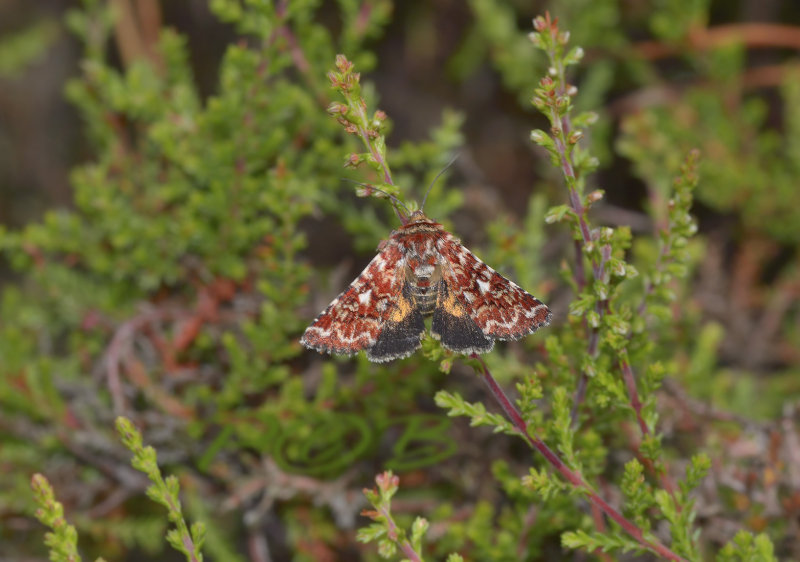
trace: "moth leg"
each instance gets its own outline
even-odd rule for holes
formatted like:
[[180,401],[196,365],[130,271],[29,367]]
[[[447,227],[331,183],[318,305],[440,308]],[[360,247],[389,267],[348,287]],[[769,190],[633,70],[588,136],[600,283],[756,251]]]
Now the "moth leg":
[[411,292],[410,286],[407,282],[403,287],[401,295],[395,299],[393,307],[378,336],[375,344],[367,350],[367,358],[374,362],[385,362],[409,356],[421,346],[421,338],[425,328],[423,317]]
[[475,322],[471,319],[464,307],[449,289],[446,282],[440,280],[438,284],[436,305],[433,315],[431,330],[432,336],[440,341],[443,347],[451,351],[463,354],[484,353],[491,351],[495,341],[486,337]]

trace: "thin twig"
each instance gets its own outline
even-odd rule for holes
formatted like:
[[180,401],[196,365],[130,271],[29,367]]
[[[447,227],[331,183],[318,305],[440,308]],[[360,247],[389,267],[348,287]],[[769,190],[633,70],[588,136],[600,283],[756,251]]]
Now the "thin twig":
[[650,435],[650,431],[642,416],[642,404],[639,398],[634,375],[630,365],[627,359],[627,353],[620,352],[621,357],[625,357],[619,359],[619,364],[628,393],[632,408],[633,408],[642,434],[644,436]]
[[[559,160],[569,194],[569,204],[576,217],[581,239],[575,241],[576,265],[574,271],[574,279],[579,292],[588,285],[583,264],[583,250],[593,243],[591,230],[586,217],[588,209],[584,204],[575,167],[571,158],[571,153],[567,145],[572,133],[573,127],[568,114],[560,115],[556,107],[550,105],[548,118],[553,125],[551,129],[553,141],[559,156]],[[566,70],[561,59],[553,52],[547,52],[555,71],[557,97],[564,98],[568,96],[566,76]],[[573,399],[571,415],[573,426],[577,425],[578,409],[584,400],[588,379],[588,372],[581,373]],[[605,275],[605,263],[610,257],[610,247],[603,247],[600,259],[594,257],[590,260],[594,281],[602,281]],[[599,329],[593,326],[590,332],[587,353],[592,360],[597,357]],[[595,310],[601,322],[606,310],[605,301],[598,301],[595,305]],[[584,328],[589,328],[584,317]]]
[[655,60],[677,55],[688,49],[699,50],[709,50],[720,46],[741,43],[750,48],[785,48],[800,49],[800,29],[793,25],[783,25],[768,23],[739,23],[704,28],[696,27],[690,30],[686,37],[687,41],[674,44],[669,44],[658,41],[645,41],[638,43],[633,46],[634,51],[644,58],[650,60]]
[[389,528],[389,537],[395,541],[408,559],[412,562],[422,562],[422,558],[416,551],[408,539],[404,539],[403,541],[396,541],[399,535],[399,531],[389,511],[381,507],[380,512],[384,518]]
[[595,506],[616,523],[640,544],[645,548],[652,551],[669,560],[678,561],[686,560],[655,539],[645,537],[643,531],[604,500],[583,478],[581,474],[571,469],[540,439],[529,434],[527,430],[527,426],[520,413],[507,397],[490,372],[488,367],[479,355],[473,353],[470,357],[476,360],[481,364],[484,380],[509,419],[524,439],[535,449],[573,486],[582,490],[591,504]]

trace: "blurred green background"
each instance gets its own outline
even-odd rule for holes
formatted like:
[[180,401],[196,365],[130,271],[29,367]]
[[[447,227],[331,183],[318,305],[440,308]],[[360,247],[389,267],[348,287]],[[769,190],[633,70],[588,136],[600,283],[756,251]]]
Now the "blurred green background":
[[[530,130],[546,126],[528,101],[546,65],[527,39],[533,17],[549,10],[587,54],[574,73],[578,107],[599,114],[586,142],[600,163],[587,185],[607,195],[592,212],[595,225],[628,226],[644,239],[631,252],[647,263],[674,175],[689,148],[702,152],[694,214],[700,223],[688,279],[680,284],[659,349],[671,366],[658,400],[661,433],[678,462],[700,449],[712,456],[712,473],[698,495],[698,524],[708,559],[741,528],[769,534],[781,559],[800,559],[800,122],[800,4],[790,0],[657,0],[276,2],[277,18],[239,17],[257,2],[125,0],[75,2],[0,0],[0,473],[9,475],[0,486],[0,560],[44,560],[43,529],[31,516],[28,482],[33,471],[47,474],[83,538],[87,554],[125,560],[178,560],[163,547],[163,517],[146,502],[109,425],[116,413],[130,414],[173,472],[184,474],[192,517],[217,520],[208,555],[213,560],[374,560],[376,553],[352,539],[370,476],[393,463],[413,491],[400,509],[438,515],[450,529],[436,534],[438,553],[465,547],[474,560],[502,559],[511,550],[527,561],[581,557],[560,548],[557,517],[536,531],[515,528],[520,509],[510,474],[529,453],[445,418],[431,403],[432,391],[447,385],[477,401],[483,391],[458,364],[449,378],[420,357],[381,370],[362,361],[325,361],[296,343],[305,325],[361,270],[396,223],[388,205],[358,199],[340,177],[365,178],[342,167],[346,154],[358,148],[324,111],[335,98],[324,77],[338,51],[356,61],[370,98],[391,118],[390,159],[407,199],[418,198],[453,150],[460,154],[447,187],[434,188],[427,211],[493,264],[549,303],[563,323],[572,293],[559,276],[560,262],[574,258],[568,231],[542,225],[545,207],[565,202],[559,172],[530,141]],[[544,354],[534,341],[499,360],[507,387]],[[409,426],[436,447],[409,452]],[[326,434],[306,450],[287,436],[319,434]],[[471,537],[482,524],[497,531],[483,543]],[[529,546],[502,550],[502,532]],[[268,543],[271,557],[255,554]]]

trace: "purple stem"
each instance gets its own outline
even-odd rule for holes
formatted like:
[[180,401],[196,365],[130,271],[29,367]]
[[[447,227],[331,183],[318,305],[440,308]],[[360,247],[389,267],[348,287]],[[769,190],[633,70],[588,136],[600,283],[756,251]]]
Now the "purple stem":
[[535,449],[573,486],[582,490],[591,504],[597,507],[645,548],[652,551],[669,560],[681,562],[686,561],[667,547],[656,540],[645,538],[643,531],[630,521],[598,495],[594,490],[583,478],[581,474],[569,468],[541,439],[531,436],[527,430],[527,425],[518,410],[511,402],[491,374],[487,366],[480,356],[474,353],[469,356],[478,361],[482,368],[484,380],[494,396],[512,423],[524,439]]
[[397,540],[398,534],[398,529],[390,513],[387,509],[382,507],[380,511],[384,517],[389,527],[390,538],[398,545],[408,559],[414,562],[422,562],[421,556],[416,552],[408,539],[401,541],[403,542]]
[[[575,279],[579,292],[587,285],[583,264],[583,250],[591,241],[591,233],[586,217],[586,209],[575,184],[576,175],[567,150],[565,141],[571,129],[571,124],[567,115],[559,118],[554,108],[551,114],[551,122],[559,121],[560,127],[559,134],[554,134],[554,141],[559,154],[562,168],[569,191],[569,203],[577,218],[581,239],[575,241],[576,256]],[[584,371],[580,376],[574,397],[571,417],[573,425],[577,424],[578,410],[585,397],[586,388],[588,384],[588,376]],[[593,259],[591,264],[594,280],[601,280],[605,274],[605,263],[610,256],[610,248],[605,247],[600,261]],[[591,358],[596,357],[597,349],[598,330],[594,328],[591,333],[587,352]],[[597,302],[595,309],[601,320],[605,312],[605,307],[602,302]],[[564,94],[563,78],[559,87],[559,96]],[[555,56],[550,58],[555,61]]]
[[575,269],[574,276],[578,292],[580,292],[586,287],[586,280],[583,262],[582,246],[580,240],[574,240],[574,245],[576,257]]
[[[638,395],[637,387],[634,373],[627,359],[627,350],[624,349],[619,352],[620,357],[619,362],[620,369],[627,389],[630,402],[635,412],[638,424],[643,437],[651,435],[650,431],[642,416],[642,404]],[[658,475],[661,481],[663,486],[674,497],[675,485],[665,470],[656,470],[652,463],[648,462],[648,468]]]
[[[357,103],[357,107],[359,108],[363,126],[358,126],[358,130],[361,137],[366,146],[375,160],[380,166],[383,172],[383,182],[389,185],[394,185],[388,165],[378,149],[376,149],[371,141],[368,131],[367,122],[368,124],[368,118],[362,105]],[[401,223],[406,225],[407,217],[401,211],[397,205],[396,201],[392,199],[391,203],[394,210]]]
[[[648,436],[650,432],[642,416],[642,404],[639,398],[634,374],[626,358],[621,358],[619,361],[620,367],[626,386],[631,404],[635,412],[638,423],[643,436]],[[623,357],[627,357],[626,352],[622,351],[619,353]]]

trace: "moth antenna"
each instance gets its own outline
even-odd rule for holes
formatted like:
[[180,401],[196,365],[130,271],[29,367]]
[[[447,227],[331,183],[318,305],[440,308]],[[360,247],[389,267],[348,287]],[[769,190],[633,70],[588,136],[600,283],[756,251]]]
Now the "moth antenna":
[[445,166],[436,176],[430,185],[426,192],[421,205],[420,209],[423,210],[428,196],[432,188],[436,183],[441,176],[452,166],[457,159],[459,155],[457,153]]
[[349,178],[340,178],[344,181],[347,181],[363,187],[370,190],[376,191],[382,193],[388,197],[394,202],[398,204],[403,207],[403,208],[409,216],[411,213],[407,206],[399,198],[392,194],[380,188],[361,182],[356,181]]

